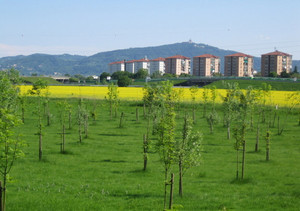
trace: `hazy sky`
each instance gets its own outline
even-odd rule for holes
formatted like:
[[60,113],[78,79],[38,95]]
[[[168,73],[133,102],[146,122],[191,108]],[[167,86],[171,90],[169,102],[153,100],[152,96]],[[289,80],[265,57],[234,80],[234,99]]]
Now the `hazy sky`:
[[203,43],[225,49],[235,50],[255,56],[270,52],[276,49],[293,55],[293,59],[300,59],[300,0],[294,0],[154,0],[51,0],[0,0],[0,57],[18,55],[27,55],[35,53],[60,54],[66,53],[84,55],[91,55],[99,52],[136,47],[154,46],[191,40],[197,43]]

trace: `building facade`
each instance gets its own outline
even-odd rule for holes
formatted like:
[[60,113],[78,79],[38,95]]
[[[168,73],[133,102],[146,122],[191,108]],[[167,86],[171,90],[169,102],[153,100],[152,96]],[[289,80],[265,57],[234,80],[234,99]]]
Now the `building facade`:
[[115,72],[120,71],[124,71],[125,69],[125,62],[123,61],[119,61],[117,62],[113,62],[109,64],[109,73],[112,74]]
[[139,60],[134,60],[134,72],[135,74],[138,70],[143,69],[149,70],[148,71],[149,74],[150,65],[150,61],[147,59],[141,59]]
[[180,55],[176,55],[174,56],[165,58],[165,73],[175,74],[176,75],[186,74],[190,74],[190,58]]
[[159,72],[161,75],[165,73],[165,58],[160,57],[152,60],[150,60],[150,75],[157,71],[159,71]]
[[211,76],[215,73],[220,73],[220,58],[216,56],[209,54],[206,54],[202,55],[193,57],[193,75],[196,76]]
[[253,56],[241,53],[238,53],[234,54],[225,56],[224,69],[224,76],[234,76],[239,77],[252,76],[253,74]]
[[261,72],[262,76],[267,77],[269,76],[271,72],[274,72],[278,74],[276,75],[280,75],[283,71],[286,71],[288,73],[292,71],[292,55],[278,51],[275,51],[270,53],[264,54],[261,57]]
[[129,60],[131,61],[126,61],[125,64],[125,71],[132,73],[135,73],[135,61],[137,60]]

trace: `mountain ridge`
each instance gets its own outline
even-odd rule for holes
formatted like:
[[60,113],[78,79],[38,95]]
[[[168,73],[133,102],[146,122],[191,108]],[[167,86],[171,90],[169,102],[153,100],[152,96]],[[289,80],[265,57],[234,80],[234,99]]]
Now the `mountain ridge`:
[[[192,57],[204,54],[212,54],[221,57],[221,69],[223,72],[224,56],[227,55],[237,53],[237,51],[231,50],[226,50],[205,44],[201,43],[185,42],[180,43],[168,44],[158,46],[140,47],[115,50],[103,52],[100,52],[90,56],[86,56],[66,54],[56,55],[42,54],[38,53],[26,56],[21,55],[8,57],[4,57],[0,58],[0,69],[8,69],[13,67],[20,71],[22,75],[31,75],[32,73],[36,73],[40,75],[53,75],[56,73],[66,74],[67,73],[72,75],[76,74],[89,75],[99,75],[103,72],[108,72],[108,64],[115,61],[139,59],[146,57],[149,59],[154,59],[158,57],[167,57],[179,54],[192,58]],[[254,57],[254,70],[260,70],[260,57]],[[300,60],[293,60],[293,66],[298,65],[300,68]]]

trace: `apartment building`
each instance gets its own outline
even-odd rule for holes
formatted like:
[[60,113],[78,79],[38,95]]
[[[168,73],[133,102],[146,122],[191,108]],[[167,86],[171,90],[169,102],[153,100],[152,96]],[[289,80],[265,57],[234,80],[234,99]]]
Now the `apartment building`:
[[121,71],[125,71],[125,62],[123,61],[117,61],[119,62],[115,62],[109,63],[109,70],[110,74],[113,74],[114,72]]
[[184,74],[182,73],[190,74],[190,58],[180,55],[176,55],[174,56],[173,56],[165,58],[165,73],[169,73],[177,75]]
[[196,76],[211,76],[215,73],[219,73],[220,71],[220,58],[216,56],[209,54],[206,54],[202,55],[193,57],[193,75]]
[[138,70],[143,69],[147,69],[149,73],[150,66],[150,62],[149,60],[144,58],[145,59],[135,60],[134,61],[134,72],[135,74]]
[[150,60],[150,74],[152,74],[157,71],[159,71],[160,74],[164,74],[165,72],[165,58],[160,57],[152,60]]
[[278,51],[274,51],[266,54],[263,54],[261,57],[261,72],[262,76],[267,77],[268,77],[271,72],[276,72],[279,76],[283,71],[290,72],[291,72],[292,68],[292,55]]
[[224,69],[224,76],[235,76],[239,77],[252,76],[253,68],[253,56],[241,53],[238,53],[234,54],[225,56]]
[[131,61],[126,61],[125,64],[125,71],[132,73],[135,73],[135,61],[137,60],[129,60]]

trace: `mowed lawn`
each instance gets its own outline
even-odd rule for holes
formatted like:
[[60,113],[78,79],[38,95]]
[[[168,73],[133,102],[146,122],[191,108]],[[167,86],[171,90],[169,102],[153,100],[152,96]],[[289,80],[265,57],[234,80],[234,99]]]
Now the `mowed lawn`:
[[[38,161],[38,154],[37,117],[34,113],[37,105],[36,98],[28,98],[25,116],[25,123],[16,130],[28,144],[24,149],[26,157],[17,160],[10,175],[12,181],[7,186],[7,210],[136,210],[163,210],[164,171],[163,166],[154,150],[154,143],[152,146],[147,170],[143,172],[143,135],[146,131],[146,121],[143,117],[143,110],[142,103],[138,101],[121,101],[117,118],[110,119],[108,104],[103,100],[83,100],[84,106],[90,111],[96,107],[97,115],[96,121],[89,119],[89,135],[79,144],[77,118],[78,99],[68,99],[73,108],[72,119],[72,129],[66,131],[66,154],[60,154],[61,132],[57,103],[63,99],[50,99],[50,110],[52,114],[51,125],[44,127],[43,148],[43,161]],[[175,181],[174,204],[183,206],[182,210],[299,210],[300,204],[300,138],[299,114],[295,111],[288,116],[284,110],[279,110],[281,124],[285,127],[282,135],[277,135],[277,128],[271,128],[271,138],[270,161],[265,161],[265,143],[266,125],[261,124],[260,137],[260,152],[254,152],[256,130],[248,130],[246,137],[246,159],[245,180],[236,182],[236,152],[233,147],[235,142],[233,138],[226,140],[226,129],[220,121],[217,125],[214,134],[210,134],[206,119],[202,118],[202,105],[198,104],[194,129],[203,133],[203,145],[201,165],[188,170],[184,175],[183,198],[178,197],[178,167],[175,163],[171,171],[175,173]],[[176,139],[181,139],[181,134],[184,114],[191,113],[191,105],[186,103],[177,106],[176,129]],[[125,112],[125,124],[123,128],[119,128],[119,112]],[[136,121],[136,107],[139,111],[139,121]],[[221,119],[223,115],[220,106],[218,112]],[[151,136],[152,143],[156,142],[156,136]]]

